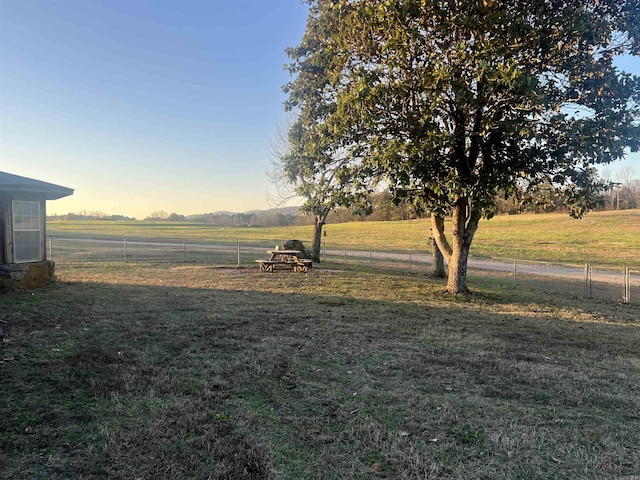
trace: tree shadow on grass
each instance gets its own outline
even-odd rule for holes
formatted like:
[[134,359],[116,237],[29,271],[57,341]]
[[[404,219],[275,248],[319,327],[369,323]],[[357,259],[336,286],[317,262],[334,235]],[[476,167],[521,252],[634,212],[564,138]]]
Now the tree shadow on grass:
[[[361,291],[350,297],[348,279],[319,293],[310,288],[293,289],[294,276],[263,277],[241,271],[227,284],[195,287],[108,283],[72,283],[3,298],[3,317],[9,324],[10,341],[3,349],[1,409],[12,413],[1,417],[0,431],[7,432],[1,441],[0,475],[10,478],[256,478],[516,478],[525,472],[531,477],[631,474],[640,466],[640,458],[624,446],[638,444],[638,397],[632,393],[638,371],[638,330],[634,325],[580,324],[546,315],[494,314],[465,303],[420,304],[365,298]],[[320,276],[309,282],[329,281]]]

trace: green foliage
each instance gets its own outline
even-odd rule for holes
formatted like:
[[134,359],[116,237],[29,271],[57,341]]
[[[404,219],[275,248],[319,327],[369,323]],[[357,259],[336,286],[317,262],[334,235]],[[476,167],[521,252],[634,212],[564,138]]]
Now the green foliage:
[[[363,153],[375,174],[386,176],[397,193],[421,196],[432,212],[448,213],[458,197],[469,197],[476,207],[493,206],[497,188],[511,190],[550,179],[561,193],[569,183],[578,187],[567,191],[566,200],[573,205],[591,193],[582,178],[590,173],[589,165],[611,162],[624,156],[624,148],[638,149],[638,128],[634,121],[640,113],[637,102],[640,89],[638,78],[618,72],[613,65],[614,55],[633,52],[634,32],[618,29],[640,23],[638,11],[629,7],[636,2],[592,2],[575,1],[552,4],[545,2],[426,2],[410,0],[399,2],[377,1],[364,3],[313,1],[309,27],[292,65],[299,78],[290,85],[292,103],[306,109],[300,98],[312,96],[319,103],[328,89],[331,93],[322,110],[316,103],[312,112],[321,114],[325,134],[337,132],[344,146]],[[318,65],[325,67],[319,84]]]

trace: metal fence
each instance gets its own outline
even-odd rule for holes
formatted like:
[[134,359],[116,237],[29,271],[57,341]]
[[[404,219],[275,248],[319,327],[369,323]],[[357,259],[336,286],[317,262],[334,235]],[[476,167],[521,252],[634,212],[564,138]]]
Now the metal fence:
[[[141,262],[164,263],[194,263],[241,267],[256,266],[255,259],[266,258],[266,250],[274,248],[281,241],[274,239],[228,242],[209,242],[169,239],[79,239],[48,237],[48,257],[60,266],[70,266],[92,262],[134,263]],[[624,267],[610,267],[587,264],[581,265],[556,264],[523,260],[513,260],[470,256],[468,264],[469,275],[479,275],[493,279],[503,287],[524,288],[579,297],[617,301],[628,304],[640,305],[640,271]],[[324,243],[320,257],[328,265],[340,265],[354,267],[372,267],[419,274],[430,274],[432,270],[431,261],[431,251],[427,249],[387,249],[383,251],[371,249],[358,249],[345,245],[328,245]]]

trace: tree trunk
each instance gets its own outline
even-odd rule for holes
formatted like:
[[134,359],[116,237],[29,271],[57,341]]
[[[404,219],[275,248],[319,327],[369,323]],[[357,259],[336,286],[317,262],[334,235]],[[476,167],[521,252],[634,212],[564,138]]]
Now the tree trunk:
[[445,278],[446,274],[444,262],[444,258],[442,253],[438,247],[435,239],[432,239],[432,275],[437,278]]
[[465,240],[468,200],[463,197],[459,197],[455,202],[452,213],[452,253],[448,263],[448,280],[446,288],[448,292],[457,294],[461,293],[465,294],[469,293],[467,282],[467,271],[468,249]]
[[453,244],[454,242],[454,251],[450,259],[448,266],[448,278],[446,290],[447,292],[457,294],[466,294],[470,293],[467,284],[467,265],[469,249],[463,246],[458,244],[454,237]]
[[311,260],[314,262],[320,263],[321,245],[322,234],[322,230],[324,223],[323,219],[320,216],[316,215],[314,217],[314,226],[312,246],[311,253]]
[[444,234],[444,217],[432,216],[432,223],[434,227],[434,237],[448,264],[448,278],[446,291],[455,294],[466,294],[470,292],[467,285],[467,265],[469,250],[481,216],[481,210],[472,207],[467,197],[458,197],[455,202],[452,211],[452,240],[450,245]]
[[432,275],[437,278],[445,278],[446,276],[445,268],[444,263],[444,257],[441,251],[433,234],[433,229],[431,229],[431,233],[430,237],[432,253]]

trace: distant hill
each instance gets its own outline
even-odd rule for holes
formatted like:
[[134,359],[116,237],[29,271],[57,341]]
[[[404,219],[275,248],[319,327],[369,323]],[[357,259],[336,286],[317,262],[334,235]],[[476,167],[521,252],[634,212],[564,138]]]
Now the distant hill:
[[291,207],[286,207],[264,210],[253,210],[244,213],[249,214],[253,214],[258,215],[268,213],[279,213],[285,215],[299,215],[300,206],[289,206]]
[[225,215],[232,216],[238,213],[239,212],[223,211],[217,211],[215,212],[208,213],[206,214],[195,214],[187,215],[187,218],[196,216],[207,215]]
[[205,214],[196,214],[186,215],[187,218],[200,216],[205,215],[226,215],[231,216],[239,214],[245,214],[260,215],[272,213],[279,213],[285,215],[299,215],[300,206],[291,206],[289,207],[284,207],[272,209],[258,210],[254,210],[243,212],[219,211],[209,213]]
[[184,220],[192,222],[205,223],[222,226],[286,226],[294,223],[299,215],[300,207],[295,206],[264,210],[254,210],[241,213],[226,211],[219,211],[201,214],[193,214],[184,217]]

